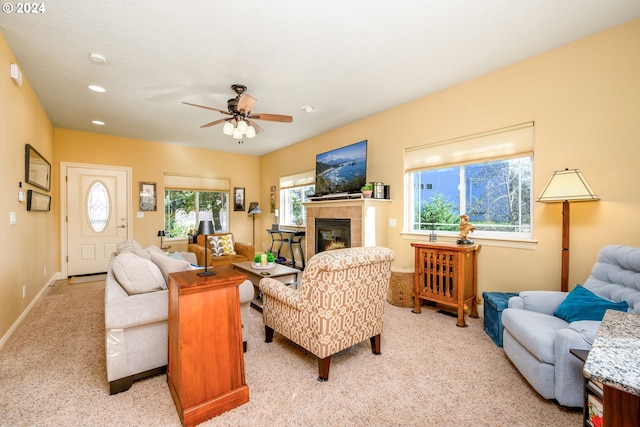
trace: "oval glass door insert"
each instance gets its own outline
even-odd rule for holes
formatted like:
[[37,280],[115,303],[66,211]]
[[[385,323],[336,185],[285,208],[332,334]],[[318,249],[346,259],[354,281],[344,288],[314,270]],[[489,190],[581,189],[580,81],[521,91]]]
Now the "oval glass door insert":
[[87,216],[92,229],[97,233],[102,232],[106,226],[109,215],[109,211],[110,207],[109,203],[109,199],[106,187],[102,183],[98,181],[91,186],[87,199]]

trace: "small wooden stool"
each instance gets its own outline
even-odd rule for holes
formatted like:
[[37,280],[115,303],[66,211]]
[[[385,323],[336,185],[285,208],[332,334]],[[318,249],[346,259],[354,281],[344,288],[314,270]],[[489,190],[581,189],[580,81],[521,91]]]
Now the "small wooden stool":
[[413,268],[398,268],[392,267],[389,289],[388,288],[387,300],[390,304],[401,307],[413,307],[414,303],[414,296],[413,292],[414,284],[414,273]]

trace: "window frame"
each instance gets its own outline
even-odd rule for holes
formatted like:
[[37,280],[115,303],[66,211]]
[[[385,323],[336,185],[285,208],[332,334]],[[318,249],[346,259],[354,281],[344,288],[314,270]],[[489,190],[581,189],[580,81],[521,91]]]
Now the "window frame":
[[[533,195],[534,147],[534,121],[517,125],[448,140],[435,142],[405,149],[404,166],[405,199],[403,235],[407,238],[417,237],[424,238],[430,234],[432,230],[414,230],[415,202],[414,178],[422,171],[481,164],[489,162],[530,157],[530,191],[529,198],[530,232],[513,232],[477,230],[468,236],[474,240],[482,240],[490,245],[532,248],[534,228],[533,205],[535,199]],[[458,231],[445,231],[437,230],[438,237],[444,237],[443,241],[456,241],[459,236]],[[467,213],[463,201],[459,201],[460,208],[458,214]],[[458,189],[458,195],[466,196],[464,185]]]
[[224,213],[225,220],[221,220],[222,228],[215,232],[229,232],[230,228],[229,219],[230,221],[230,200],[231,194],[229,191],[209,190],[181,189],[166,188],[164,190],[164,198],[165,202],[164,206],[163,219],[164,228],[168,236],[164,239],[165,241],[180,240],[186,240],[189,235],[189,230],[186,236],[174,236],[170,233],[167,220],[167,205],[166,201],[168,196],[167,192],[173,191],[190,192],[195,192],[195,207],[193,212],[195,213],[194,233],[196,233],[201,214],[206,213],[205,217],[210,218],[212,213],[210,210],[206,211],[202,211],[199,206],[200,193],[219,193],[225,195],[225,209],[220,211]]
[[[315,170],[312,169],[280,177],[280,184],[278,209],[279,213],[278,221],[281,225],[298,227],[306,225],[306,210],[304,203],[308,201],[308,197],[309,193],[313,194],[315,190]],[[291,190],[301,189],[302,196],[300,201],[301,207],[301,224],[296,224],[294,218],[288,218],[290,209]]]

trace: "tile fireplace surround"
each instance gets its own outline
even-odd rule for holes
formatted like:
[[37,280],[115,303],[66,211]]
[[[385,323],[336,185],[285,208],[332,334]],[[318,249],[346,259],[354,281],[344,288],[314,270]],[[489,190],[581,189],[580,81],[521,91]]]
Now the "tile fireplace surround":
[[308,261],[315,254],[316,236],[315,218],[333,219],[350,219],[350,237],[351,247],[372,246],[386,246],[387,242],[388,214],[389,199],[348,199],[346,200],[326,200],[303,203],[306,209],[305,255]]

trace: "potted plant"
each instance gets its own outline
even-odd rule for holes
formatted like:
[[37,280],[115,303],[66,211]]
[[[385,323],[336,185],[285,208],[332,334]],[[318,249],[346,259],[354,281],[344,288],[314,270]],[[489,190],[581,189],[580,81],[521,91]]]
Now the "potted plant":
[[256,269],[260,269],[271,268],[275,267],[275,263],[276,259],[273,253],[269,252],[261,254],[255,254],[252,267]]
[[362,187],[361,188],[361,192],[364,198],[371,198],[373,191],[373,184],[371,183],[367,183]]

